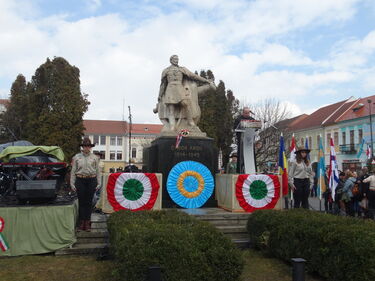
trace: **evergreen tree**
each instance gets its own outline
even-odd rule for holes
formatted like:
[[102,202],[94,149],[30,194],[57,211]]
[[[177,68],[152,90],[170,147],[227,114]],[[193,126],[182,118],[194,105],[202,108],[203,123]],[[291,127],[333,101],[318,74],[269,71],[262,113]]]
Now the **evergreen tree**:
[[49,59],[37,69],[32,79],[28,88],[29,101],[26,130],[27,139],[36,145],[56,145],[62,148],[66,156],[66,160],[70,159],[79,149],[79,145],[81,141],[84,129],[83,124],[83,115],[87,111],[89,103],[87,99],[87,95],[81,93],[80,85],[79,68],[72,66],[63,58],[59,57],[55,57],[52,61]]
[[[226,90],[224,82],[220,81],[217,87],[216,91],[209,91],[204,95],[199,97],[199,102],[201,109],[201,118],[198,125],[202,131],[206,132],[208,136],[214,139],[215,146],[223,152],[223,165],[225,166],[229,159],[229,155],[231,151],[231,145],[233,142],[233,126],[234,120],[233,113],[237,112],[236,107],[238,108],[238,100],[236,100],[231,90]],[[211,80],[214,80],[214,74],[209,70],[206,72],[201,70],[200,76],[204,77]]]
[[16,79],[13,83],[11,89],[9,102],[6,107],[6,111],[2,114],[1,119],[2,130],[1,141],[4,142],[8,142],[12,141],[19,140],[25,137],[25,132],[24,132],[26,120],[28,99],[27,94],[27,86],[25,77],[21,74],[19,74]]

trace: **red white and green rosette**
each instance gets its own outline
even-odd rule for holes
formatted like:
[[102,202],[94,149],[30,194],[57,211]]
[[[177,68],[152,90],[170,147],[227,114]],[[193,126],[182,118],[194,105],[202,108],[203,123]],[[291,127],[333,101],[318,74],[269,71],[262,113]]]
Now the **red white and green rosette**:
[[256,210],[263,209],[273,209],[277,202],[280,196],[280,184],[278,176],[274,175],[265,175],[261,174],[257,175],[244,175],[239,175],[236,184],[236,196],[240,206],[247,212],[252,212]]
[[1,216],[0,218],[0,249],[5,252],[5,251],[9,249],[9,247],[4,237],[1,233],[3,231],[5,224],[4,220]]
[[154,173],[114,173],[109,175],[107,186],[107,194],[108,200],[115,211],[121,210],[123,209],[135,211],[152,209],[157,198],[160,186],[157,178]]

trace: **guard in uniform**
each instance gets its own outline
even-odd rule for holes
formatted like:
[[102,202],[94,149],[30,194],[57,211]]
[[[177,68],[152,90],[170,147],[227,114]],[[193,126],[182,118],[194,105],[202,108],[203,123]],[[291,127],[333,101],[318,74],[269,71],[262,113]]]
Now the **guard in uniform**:
[[92,202],[95,191],[100,187],[100,179],[101,181],[100,173],[99,158],[91,152],[91,148],[94,146],[88,137],[85,137],[81,145],[82,149],[82,152],[75,155],[72,160],[72,164],[71,177],[70,181],[72,190],[77,192],[79,207],[79,222],[78,231],[83,231],[81,230],[90,231],[91,229],[91,222]]

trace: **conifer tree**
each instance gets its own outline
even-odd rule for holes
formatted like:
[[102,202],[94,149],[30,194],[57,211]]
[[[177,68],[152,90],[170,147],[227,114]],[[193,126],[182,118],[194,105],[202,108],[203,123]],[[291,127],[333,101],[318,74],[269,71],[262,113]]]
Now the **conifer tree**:
[[[202,131],[206,132],[208,136],[214,139],[215,146],[223,152],[223,165],[225,166],[229,159],[229,155],[231,151],[231,145],[233,142],[233,130],[234,114],[238,109],[238,100],[236,100],[231,90],[226,90],[224,81],[220,81],[217,87],[216,91],[209,91],[204,95],[199,97],[199,102],[201,110],[201,118],[198,125]],[[210,80],[214,80],[214,74],[209,69],[207,72],[201,71],[200,75]]]
[[1,119],[2,132],[1,137],[1,141],[4,142],[19,140],[25,137],[25,127],[27,112],[28,97],[27,96],[27,86],[25,77],[21,74],[19,74],[16,79],[13,83],[11,89],[9,102],[6,106],[6,111],[2,114]]
[[49,59],[37,69],[32,79],[28,88],[29,108],[27,119],[26,133],[28,140],[37,145],[56,145],[62,147],[68,161],[78,150],[84,130],[83,123],[83,115],[87,111],[89,103],[86,94],[81,93],[80,84],[80,74],[78,68],[69,64],[64,58],[59,57],[55,57],[52,61]]

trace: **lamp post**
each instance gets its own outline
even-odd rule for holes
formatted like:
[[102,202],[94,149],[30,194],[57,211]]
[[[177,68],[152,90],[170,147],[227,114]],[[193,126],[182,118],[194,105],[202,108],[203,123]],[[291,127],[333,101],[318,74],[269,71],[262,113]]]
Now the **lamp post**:
[[371,99],[368,99],[367,101],[369,105],[369,111],[370,127],[370,133],[371,147],[370,145],[371,149],[371,163],[373,159],[373,141],[372,124],[371,107],[372,103]]

